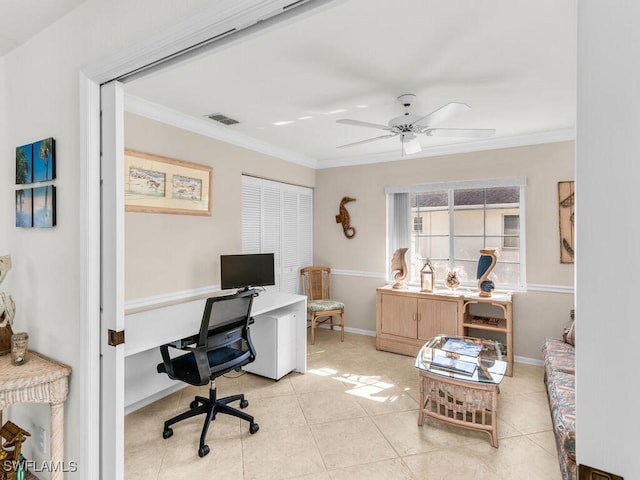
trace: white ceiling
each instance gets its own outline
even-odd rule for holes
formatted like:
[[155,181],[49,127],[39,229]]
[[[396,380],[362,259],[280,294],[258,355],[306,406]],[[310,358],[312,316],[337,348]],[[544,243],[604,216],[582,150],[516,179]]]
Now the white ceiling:
[[[386,131],[336,123],[337,118],[349,118],[382,124],[405,111],[395,97],[408,92],[418,95],[411,113],[424,115],[451,101],[464,102],[473,108],[438,126],[461,128],[496,128],[494,139],[569,129],[575,127],[576,99],[576,6],[574,0],[368,0],[343,0],[304,18],[251,37],[165,71],[127,84],[126,92],[202,120],[207,114],[222,113],[239,121],[237,125],[221,127],[317,160],[319,166],[350,156],[363,158],[388,152],[399,157],[401,146],[398,136],[344,149],[335,146],[383,135]],[[421,136],[422,149],[470,140]],[[277,127],[275,122],[293,122]]]
[[0,57],[8,53],[66,14],[86,0],[0,0]]
[[[576,99],[576,0],[344,0],[337,0],[316,12],[248,37],[155,74],[127,83],[126,95],[174,110],[225,133],[285,152],[315,161],[318,166],[345,163],[350,159],[391,158],[401,155],[401,143],[397,137],[338,150],[336,146],[383,135],[386,131],[336,123],[336,119],[348,118],[381,124],[405,112],[396,96],[409,92],[418,95],[410,113],[424,115],[451,101],[467,103],[472,109],[437,126],[457,128],[496,128],[493,143],[516,138],[562,138],[575,127]],[[0,57],[20,44],[85,0],[0,0]],[[422,154],[452,144],[483,145],[482,141],[421,136]],[[212,113],[222,113],[241,122],[232,126],[223,126],[204,117]],[[292,122],[277,127],[276,122]]]

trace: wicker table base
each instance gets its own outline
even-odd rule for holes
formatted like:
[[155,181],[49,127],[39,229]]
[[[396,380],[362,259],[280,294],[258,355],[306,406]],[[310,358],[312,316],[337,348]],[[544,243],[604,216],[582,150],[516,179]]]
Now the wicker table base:
[[[10,355],[0,356],[0,425],[2,421],[2,410],[12,404],[26,402],[49,403],[51,408],[50,431],[50,451],[52,465],[62,465],[64,461],[64,405],[68,392],[68,377],[71,372],[71,368],[32,351],[28,351],[28,361],[22,365],[18,366],[12,365]],[[51,472],[51,480],[57,480],[62,479],[64,475],[63,469],[57,469]]]
[[460,380],[419,370],[420,394],[420,409],[418,421],[419,426],[423,425],[425,415],[456,425],[467,428],[485,431],[490,435],[492,447],[498,447],[497,419],[497,396],[499,392],[499,385]]

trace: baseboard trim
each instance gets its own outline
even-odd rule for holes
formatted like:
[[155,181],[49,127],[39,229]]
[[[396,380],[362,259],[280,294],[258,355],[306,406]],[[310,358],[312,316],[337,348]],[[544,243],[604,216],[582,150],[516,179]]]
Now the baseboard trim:
[[184,388],[189,385],[183,383],[177,383],[169,387],[153,394],[129,405],[125,406],[124,411],[126,415],[142,408],[156,401],[180,390]]
[[514,356],[514,362],[524,364],[541,367],[544,366],[544,362],[542,360],[528,357],[516,356],[518,355]]
[[[376,332],[374,331],[344,326],[346,327],[344,329],[346,333],[351,333],[361,335],[374,337],[376,336]],[[316,327],[317,328],[326,329],[330,329],[331,327],[325,324],[321,324]]]

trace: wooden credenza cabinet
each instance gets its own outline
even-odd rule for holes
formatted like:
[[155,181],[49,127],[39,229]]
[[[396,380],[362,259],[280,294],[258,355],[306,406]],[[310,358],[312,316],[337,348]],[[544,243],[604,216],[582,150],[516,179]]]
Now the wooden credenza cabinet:
[[513,306],[511,294],[494,294],[490,297],[480,297],[477,292],[459,290],[453,293],[442,290],[429,293],[421,292],[415,289],[394,290],[391,285],[377,288],[376,349],[408,355],[415,355],[428,339],[439,334],[466,335],[484,338],[494,338],[503,344],[505,349],[503,353],[508,364],[506,374],[512,377],[513,367]]
[[462,308],[462,297],[458,295],[431,293],[425,293],[409,289],[395,290],[389,286],[377,288],[376,349],[409,355],[416,355],[427,340],[438,334],[458,335],[459,317]]

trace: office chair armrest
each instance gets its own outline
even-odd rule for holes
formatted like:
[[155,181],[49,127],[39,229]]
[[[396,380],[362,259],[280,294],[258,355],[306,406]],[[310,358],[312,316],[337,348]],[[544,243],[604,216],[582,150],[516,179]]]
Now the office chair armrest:
[[171,344],[166,345],[161,345],[160,350],[163,361],[164,367],[166,372],[170,378],[174,378],[174,374],[173,367],[168,351],[168,346],[174,346]]
[[173,366],[169,352],[168,347],[180,350],[193,350],[193,348],[189,348],[189,345],[197,344],[198,334],[180,339],[164,345],[160,346],[161,355],[162,357],[165,370],[168,375],[173,378],[174,376]]
[[251,339],[250,332],[250,328],[246,326],[247,332],[246,339],[252,360],[252,361],[255,360],[256,356],[256,351]]
[[209,363],[208,355],[206,347],[185,348],[193,352],[195,358],[196,364],[200,378],[200,385],[205,385],[209,383],[211,374],[211,369]]

